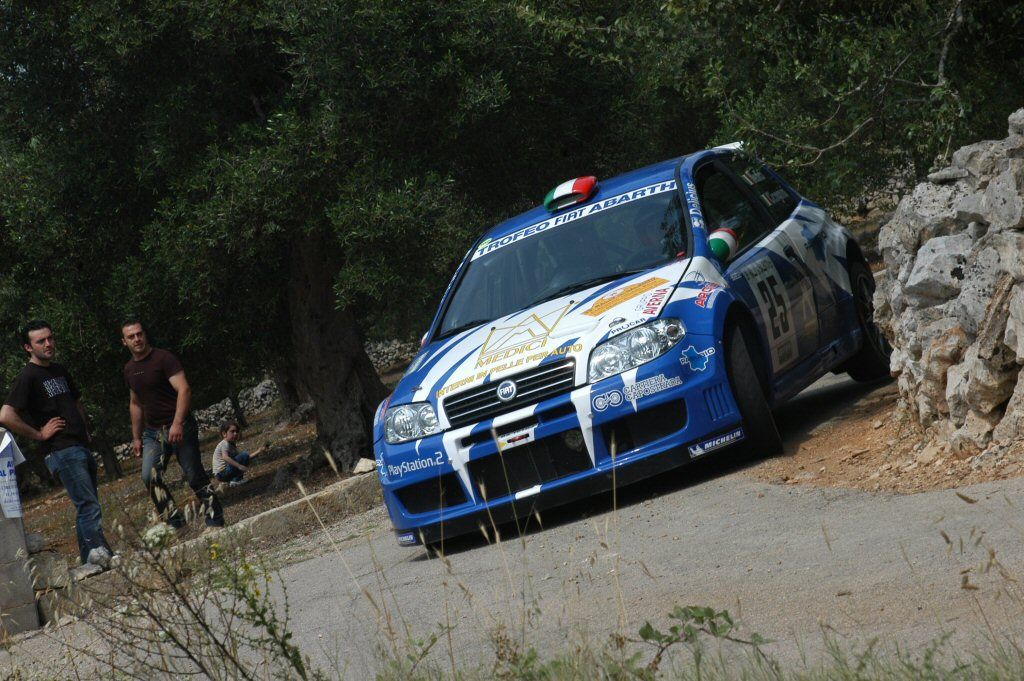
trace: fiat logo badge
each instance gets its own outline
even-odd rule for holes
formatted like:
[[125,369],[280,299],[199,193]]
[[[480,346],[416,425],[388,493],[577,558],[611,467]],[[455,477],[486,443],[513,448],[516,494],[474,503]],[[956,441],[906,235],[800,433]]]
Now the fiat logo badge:
[[498,385],[496,393],[499,400],[506,403],[509,402],[515,398],[517,393],[517,387],[514,381],[510,380],[505,380]]

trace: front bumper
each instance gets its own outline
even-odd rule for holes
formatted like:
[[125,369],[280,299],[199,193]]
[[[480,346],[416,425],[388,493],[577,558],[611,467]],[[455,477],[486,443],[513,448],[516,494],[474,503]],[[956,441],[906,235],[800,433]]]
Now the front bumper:
[[428,543],[502,523],[618,485],[626,484],[676,467],[743,438],[740,415],[729,386],[721,344],[709,336],[687,335],[674,349],[641,367],[494,418],[412,442],[393,445],[377,442],[375,453],[387,507],[400,545]]

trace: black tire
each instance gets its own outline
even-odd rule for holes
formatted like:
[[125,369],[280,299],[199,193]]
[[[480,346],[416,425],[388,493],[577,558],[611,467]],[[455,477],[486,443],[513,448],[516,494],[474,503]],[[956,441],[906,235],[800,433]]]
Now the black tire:
[[733,395],[741,414],[746,438],[746,450],[749,455],[757,457],[773,456],[782,453],[782,441],[769,405],[766,398],[765,386],[755,367],[751,349],[757,347],[748,342],[742,328],[736,324],[731,324],[726,333],[727,372]]
[[848,269],[854,306],[862,333],[863,343],[858,353],[847,362],[844,367],[849,376],[857,381],[866,382],[890,376],[890,362],[891,346],[874,321],[873,295],[875,290],[874,276],[865,264],[859,261],[851,261]]

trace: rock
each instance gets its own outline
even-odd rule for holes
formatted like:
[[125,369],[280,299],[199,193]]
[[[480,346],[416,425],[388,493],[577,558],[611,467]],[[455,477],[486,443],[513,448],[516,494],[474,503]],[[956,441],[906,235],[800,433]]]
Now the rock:
[[33,584],[33,588],[37,591],[65,588],[69,583],[69,566],[67,558],[60,554],[52,551],[44,551],[29,557],[29,566]]
[[924,448],[915,455],[915,459],[918,464],[925,465],[934,461],[943,451],[940,446],[933,444]]
[[69,571],[69,574],[73,582],[78,582],[102,573],[105,570],[101,567],[90,563],[86,563],[78,566]]
[[972,241],[968,234],[961,234],[953,236],[938,237],[930,240],[919,250],[911,273],[904,286],[904,292],[910,302],[921,307],[945,301],[957,295],[965,275],[966,255],[969,251]]
[[352,470],[352,475],[359,475],[374,472],[376,469],[376,462],[372,459],[364,458],[360,458]]
[[1022,108],[1010,115],[1008,121],[1008,131],[1010,136],[1019,135],[1024,135],[1024,108]]
[[956,150],[950,166],[933,174],[900,202],[891,221],[882,227],[877,241],[887,269],[875,294],[876,321],[893,343],[891,370],[897,381],[901,404],[925,427],[930,440],[948,443],[953,457],[966,458],[997,444],[1024,439],[1024,388],[1018,388],[1024,359],[1024,221],[1024,112],[1023,108],[1009,117],[1009,138],[979,142]]
[[26,533],[25,538],[26,547],[29,554],[37,554],[43,551],[45,548],[46,543],[43,535],[36,533]]
[[942,184],[955,181],[969,176],[969,174],[965,169],[953,167],[949,167],[930,174],[927,177],[928,181],[937,184]]
[[296,409],[290,416],[290,423],[293,425],[297,425],[306,423],[315,418],[316,412],[315,405],[311,402],[307,402],[300,405]]

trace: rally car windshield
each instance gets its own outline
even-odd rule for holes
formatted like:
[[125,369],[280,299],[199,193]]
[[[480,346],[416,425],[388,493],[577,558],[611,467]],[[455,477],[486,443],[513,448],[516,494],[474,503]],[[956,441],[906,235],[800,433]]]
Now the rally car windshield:
[[516,239],[478,246],[443,316],[436,338],[443,338],[548,300],[667,263],[680,255],[685,242],[681,229],[683,209],[676,191],[663,191],[588,213],[592,206],[579,209],[581,217],[574,219],[572,211],[565,211],[538,230],[520,230]]

